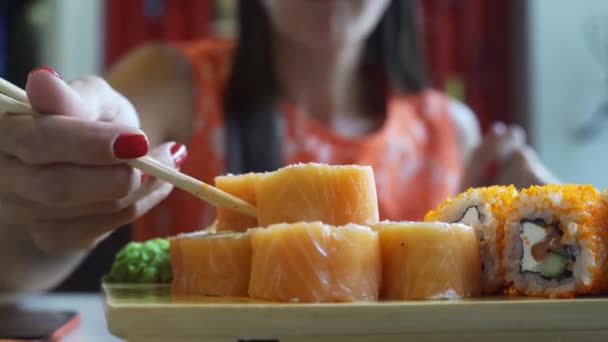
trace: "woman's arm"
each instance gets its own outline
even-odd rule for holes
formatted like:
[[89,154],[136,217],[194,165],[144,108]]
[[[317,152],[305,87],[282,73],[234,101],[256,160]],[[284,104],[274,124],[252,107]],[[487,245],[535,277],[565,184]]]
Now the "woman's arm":
[[110,69],[106,77],[108,83],[131,102],[140,116],[142,129],[147,135],[152,147],[167,140],[185,142],[190,140],[194,96],[191,66],[188,62],[180,53],[170,46],[158,44],[151,44],[138,49],[128,55]]

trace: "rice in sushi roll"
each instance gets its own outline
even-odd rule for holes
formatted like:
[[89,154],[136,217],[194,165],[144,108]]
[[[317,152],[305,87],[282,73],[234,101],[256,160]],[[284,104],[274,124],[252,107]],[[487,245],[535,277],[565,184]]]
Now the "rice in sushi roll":
[[602,200],[600,192],[590,185],[548,185],[546,186],[534,186],[522,191],[512,204],[513,208],[507,219],[504,261],[506,269],[506,280],[512,284],[515,293],[532,296],[569,297],[577,295],[597,294],[606,291],[608,283],[606,246],[608,242],[607,215],[607,206]]
[[470,226],[474,229],[479,242],[482,289],[484,294],[494,294],[504,289],[504,269],[501,264],[504,242],[504,223],[511,203],[518,194],[514,186],[493,186],[487,187],[470,189],[454,198],[446,201],[435,210],[428,213],[425,218],[426,222],[439,221],[453,223],[462,223]]

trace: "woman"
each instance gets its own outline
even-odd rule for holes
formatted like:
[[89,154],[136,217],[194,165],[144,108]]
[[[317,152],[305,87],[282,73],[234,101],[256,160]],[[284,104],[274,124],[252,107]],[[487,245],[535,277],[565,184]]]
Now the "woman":
[[[6,265],[0,284],[4,289],[46,289],[63,279],[92,247],[119,226],[138,220],[134,235],[140,239],[198,229],[213,219],[213,209],[177,190],[167,198],[172,188],[125,165],[124,160],[150,154],[164,163],[210,183],[217,173],[271,170],[286,163],[316,161],[340,164],[356,163],[373,165],[376,175],[382,219],[420,219],[427,210],[463,187],[496,183],[515,183],[522,186],[545,181],[544,169],[534,160],[520,129],[498,125],[480,145],[478,127],[470,112],[428,88],[415,32],[414,1],[367,0],[329,1],[297,0],[240,1],[240,30],[237,44],[210,40],[175,47],[147,46],[129,55],[108,74],[107,82],[92,76],[67,84],[50,69],[37,69],[28,76],[27,92],[34,109],[45,114],[35,118],[8,117],[0,120],[0,190],[0,232],[5,245],[1,259]],[[190,156],[187,161],[185,145],[189,146]]]

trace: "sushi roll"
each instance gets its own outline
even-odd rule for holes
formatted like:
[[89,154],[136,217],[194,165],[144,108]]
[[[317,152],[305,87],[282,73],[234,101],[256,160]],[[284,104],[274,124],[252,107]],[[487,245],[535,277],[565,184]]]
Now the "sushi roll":
[[351,223],[366,225],[377,223],[379,219],[378,204],[373,171],[371,167],[354,165],[332,166],[324,164],[309,163],[288,166],[271,173],[264,174],[256,184],[256,195],[258,219],[259,226],[264,227],[270,224],[321,221],[330,225],[339,226]]
[[549,185],[531,187],[522,191],[513,203],[513,209],[507,218],[505,254],[506,280],[512,283],[514,293],[532,296],[569,297],[580,295],[598,294],[607,290],[608,275],[606,271],[607,263],[606,247],[608,243],[607,208],[598,190],[589,185]]
[[369,228],[353,224],[337,227],[324,224],[320,222],[302,222],[291,224],[278,224],[251,230],[252,258],[251,277],[249,291],[250,297],[263,300],[283,302],[337,302],[376,301],[378,297],[381,275],[379,242],[377,233]]
[[475,233],[471,227],[463,224],[453,224],[434,222],[384,222],[373,226],[374,230],[379,232],[382,255],[382,272],[383,276],[380,295],[381,299],[394,300],[423,299],[456,299],[479,296],[481,290],[478,243]]
[[[255,185],[259,179],[260,174],[256,173],[248,173],[240,175],[230,175],[219,176],[215,178],[215,183],[216,187],[249,203],[256,207],[256,202]],[[217,231],[226,231],[243,232],[250,228],[258,227],[257,219],[237,212],[231,209],[219,207],[217,209]]]
[[250,275],[251,261],[251,250],[249,233],[222,232],[214,234],[203,232],[197,232],[188,234],[182,234],[170,239],[170,253],[173,272],[172,291],[173,295],[229,296],[238,297],[247,296]]
[[514,186],[494,186],[470,189],[454,198],[448,200],[439,206],[437,210],[429,212],[425,217],[426,222],[438,221],[452,223],[462,223],[470,226],[475,230],[479,243],[481,270],[482,292],[487,295],[495,294],[504,289],[505,282],[504,275],[504,268],[501,261],[504,247],[504,224],[512,202],[517,197],[517,192]]

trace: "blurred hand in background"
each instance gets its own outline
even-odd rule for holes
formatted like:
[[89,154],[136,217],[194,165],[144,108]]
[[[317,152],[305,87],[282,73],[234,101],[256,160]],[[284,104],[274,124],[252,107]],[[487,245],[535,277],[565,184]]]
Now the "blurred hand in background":
[[521,127],[514,125],[508,126],[502,123],[496,123],[483,138],[480,143],[474,150],[468,163],[465,167],[465,171],[460,190],[465,190],[471,187],[477,187],[495,185],[507,185],[512,184],[521,189],[533,185],[541,185],[551,183],[558,183],[559,181],[542,163],[535,152],[526,142],[526,134]]

